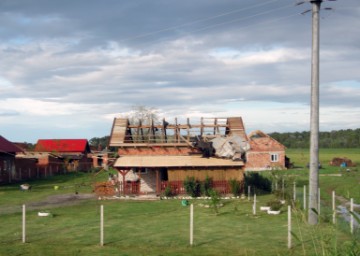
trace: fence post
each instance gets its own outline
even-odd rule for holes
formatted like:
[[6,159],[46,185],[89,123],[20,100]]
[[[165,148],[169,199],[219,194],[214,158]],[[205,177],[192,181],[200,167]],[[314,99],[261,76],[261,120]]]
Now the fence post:
[[193,220],[193,204],[191,204],[190,207],[190,244],[192,247],[193,243],[193,227],[194,229]]
[[333,219],[333,224],[337,223],[336,222],[336,212],[335,197],[335,191],[332,191],[332,203]]
[[289,250],[292,246],[291,232],[292,228],[291,223],[292,225],[291,220],[291,207],[292,206],[288,205],[288,248]]
[[253,209],[253,215],[256,215],[256,194],[254,194],[254,198]]
[[320,188],[318,188],[318,217],[320,218],[321,211],[320,207],[321,209],[321,204],[320,199],[321,201],[320,192]]
[[282,199],[285,200],[285,195],[284,186],[285,188],[284,181],[284,177],[282,177]]
[[293,199],[295,203],[296,200],[296,183],[294,180],[293,187]]
[[22,242],[25,243],[26,243],[26,208],[25,203],[22,207]]
[[304,185],[303,192],[303,208],[305,211],[307,207],[306,206],[306,191],[307,193],[306,189],[306,185]]
[[252,187],[248,186],[248,201],[250,201],[251,193],[251,188]]
[[350,218],[350,230],[351,234],[353,234],[354,228],[354,215],[353,217],[354,212],[353,205],[353,198],[351,198],[350,201],[350,213],[351,211]]
[[101,205],[100,208],[100,245],[103,246],[104,244],[104,216],[103,205]]

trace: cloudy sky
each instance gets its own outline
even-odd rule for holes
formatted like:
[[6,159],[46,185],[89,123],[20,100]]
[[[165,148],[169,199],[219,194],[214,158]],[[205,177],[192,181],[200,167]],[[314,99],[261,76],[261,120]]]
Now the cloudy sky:
[[[133,107],[141,105],[157,109],[159,116],[171,121],[175,118],[190,117],[191,123],[199,123],[201,117],[242,116],[247,132],[258,129],[268,132],[288,132],[309,130],[310,125],[311,37],[311,13],[300,14],[311,9],[311,3],[296,6],[297,0],[104,0],[0,0],[0,135],[12,141],[24,141],[34,143],[39,139],[60,138],[90,138],[109,135],[114,117],[127,115]],[[320,119],[320,131],[360,128],[360,0],[323,1],[321,14]]]

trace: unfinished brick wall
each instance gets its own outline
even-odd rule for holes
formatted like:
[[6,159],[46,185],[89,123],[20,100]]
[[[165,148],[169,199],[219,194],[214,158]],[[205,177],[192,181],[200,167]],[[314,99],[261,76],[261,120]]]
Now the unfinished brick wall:
[[[257,171],[262,170],[283,169],[285,168],[285,153],[284,151],[272,152],[261,152],[251,151],[246,154],[247,160],[245,166],[245,170],[253,170]],[[271,156],[273,154],[277,154],[278,157],[278,161],[272,161]]]

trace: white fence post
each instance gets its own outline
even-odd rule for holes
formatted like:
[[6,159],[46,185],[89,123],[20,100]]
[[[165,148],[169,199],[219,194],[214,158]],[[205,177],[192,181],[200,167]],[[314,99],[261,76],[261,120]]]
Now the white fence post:
[[336,222],[336,212],[335,197],[335,191],[332,191],[332,203],[333,219],[333,224],[337,223]]
[[291,233],[292,228],[291,223],[292,225],[291,220],[291,207],[292,206],[288,205],[288,248],[289,250],[292,246],[292,242]]
[[25,243],[26,243],[26,208],[25,203],[22,207],[22,242]]
[[293,199],[295,203],[296,200],[296,182],[294,182],[293,185]]
[[353,202],[353,198],[351,198],[350,201],[350,212],[351,210],[350,219],[350,230],[351,234],[353,234],[354,228],[354,218],[353,213],[354,215]]
[[190,207],[190,244],[192,247],[193,243],[193,230],[194,226],[193,223],[194,225],[193,220],[193,204],[191,204]]
[[306,202],[306,185],[304,185],[303,192],[303,209],[306,210],[307,209]]
[[256,215],[256,194],[254,194],[254,198],[253,209],[253,215]]
[[318,214],[319,216],[318,217],[320,218],[321,211],[320,207],[321,209],[321,201],[320,192],[320,188],[318,188]]
[[101,205],[100,208],[100,245],[103,246],[104,244],[104,216],[103,205]]

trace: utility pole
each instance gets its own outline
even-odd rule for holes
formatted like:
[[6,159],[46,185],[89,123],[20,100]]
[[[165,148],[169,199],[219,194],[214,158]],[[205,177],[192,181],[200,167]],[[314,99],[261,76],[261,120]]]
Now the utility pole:
[[319,211],[318,207],[319,169],[319,38],[320,40],[319,31],[319,17],[320,7],[323,0],[311,0],[312,8],[312,50],[311,73],[311,102],[310,125],[310,160],[309,169],[310,167],[309,176],[309,196],[308,219],[308,224],[314,225],[318,223],[318,215]]

